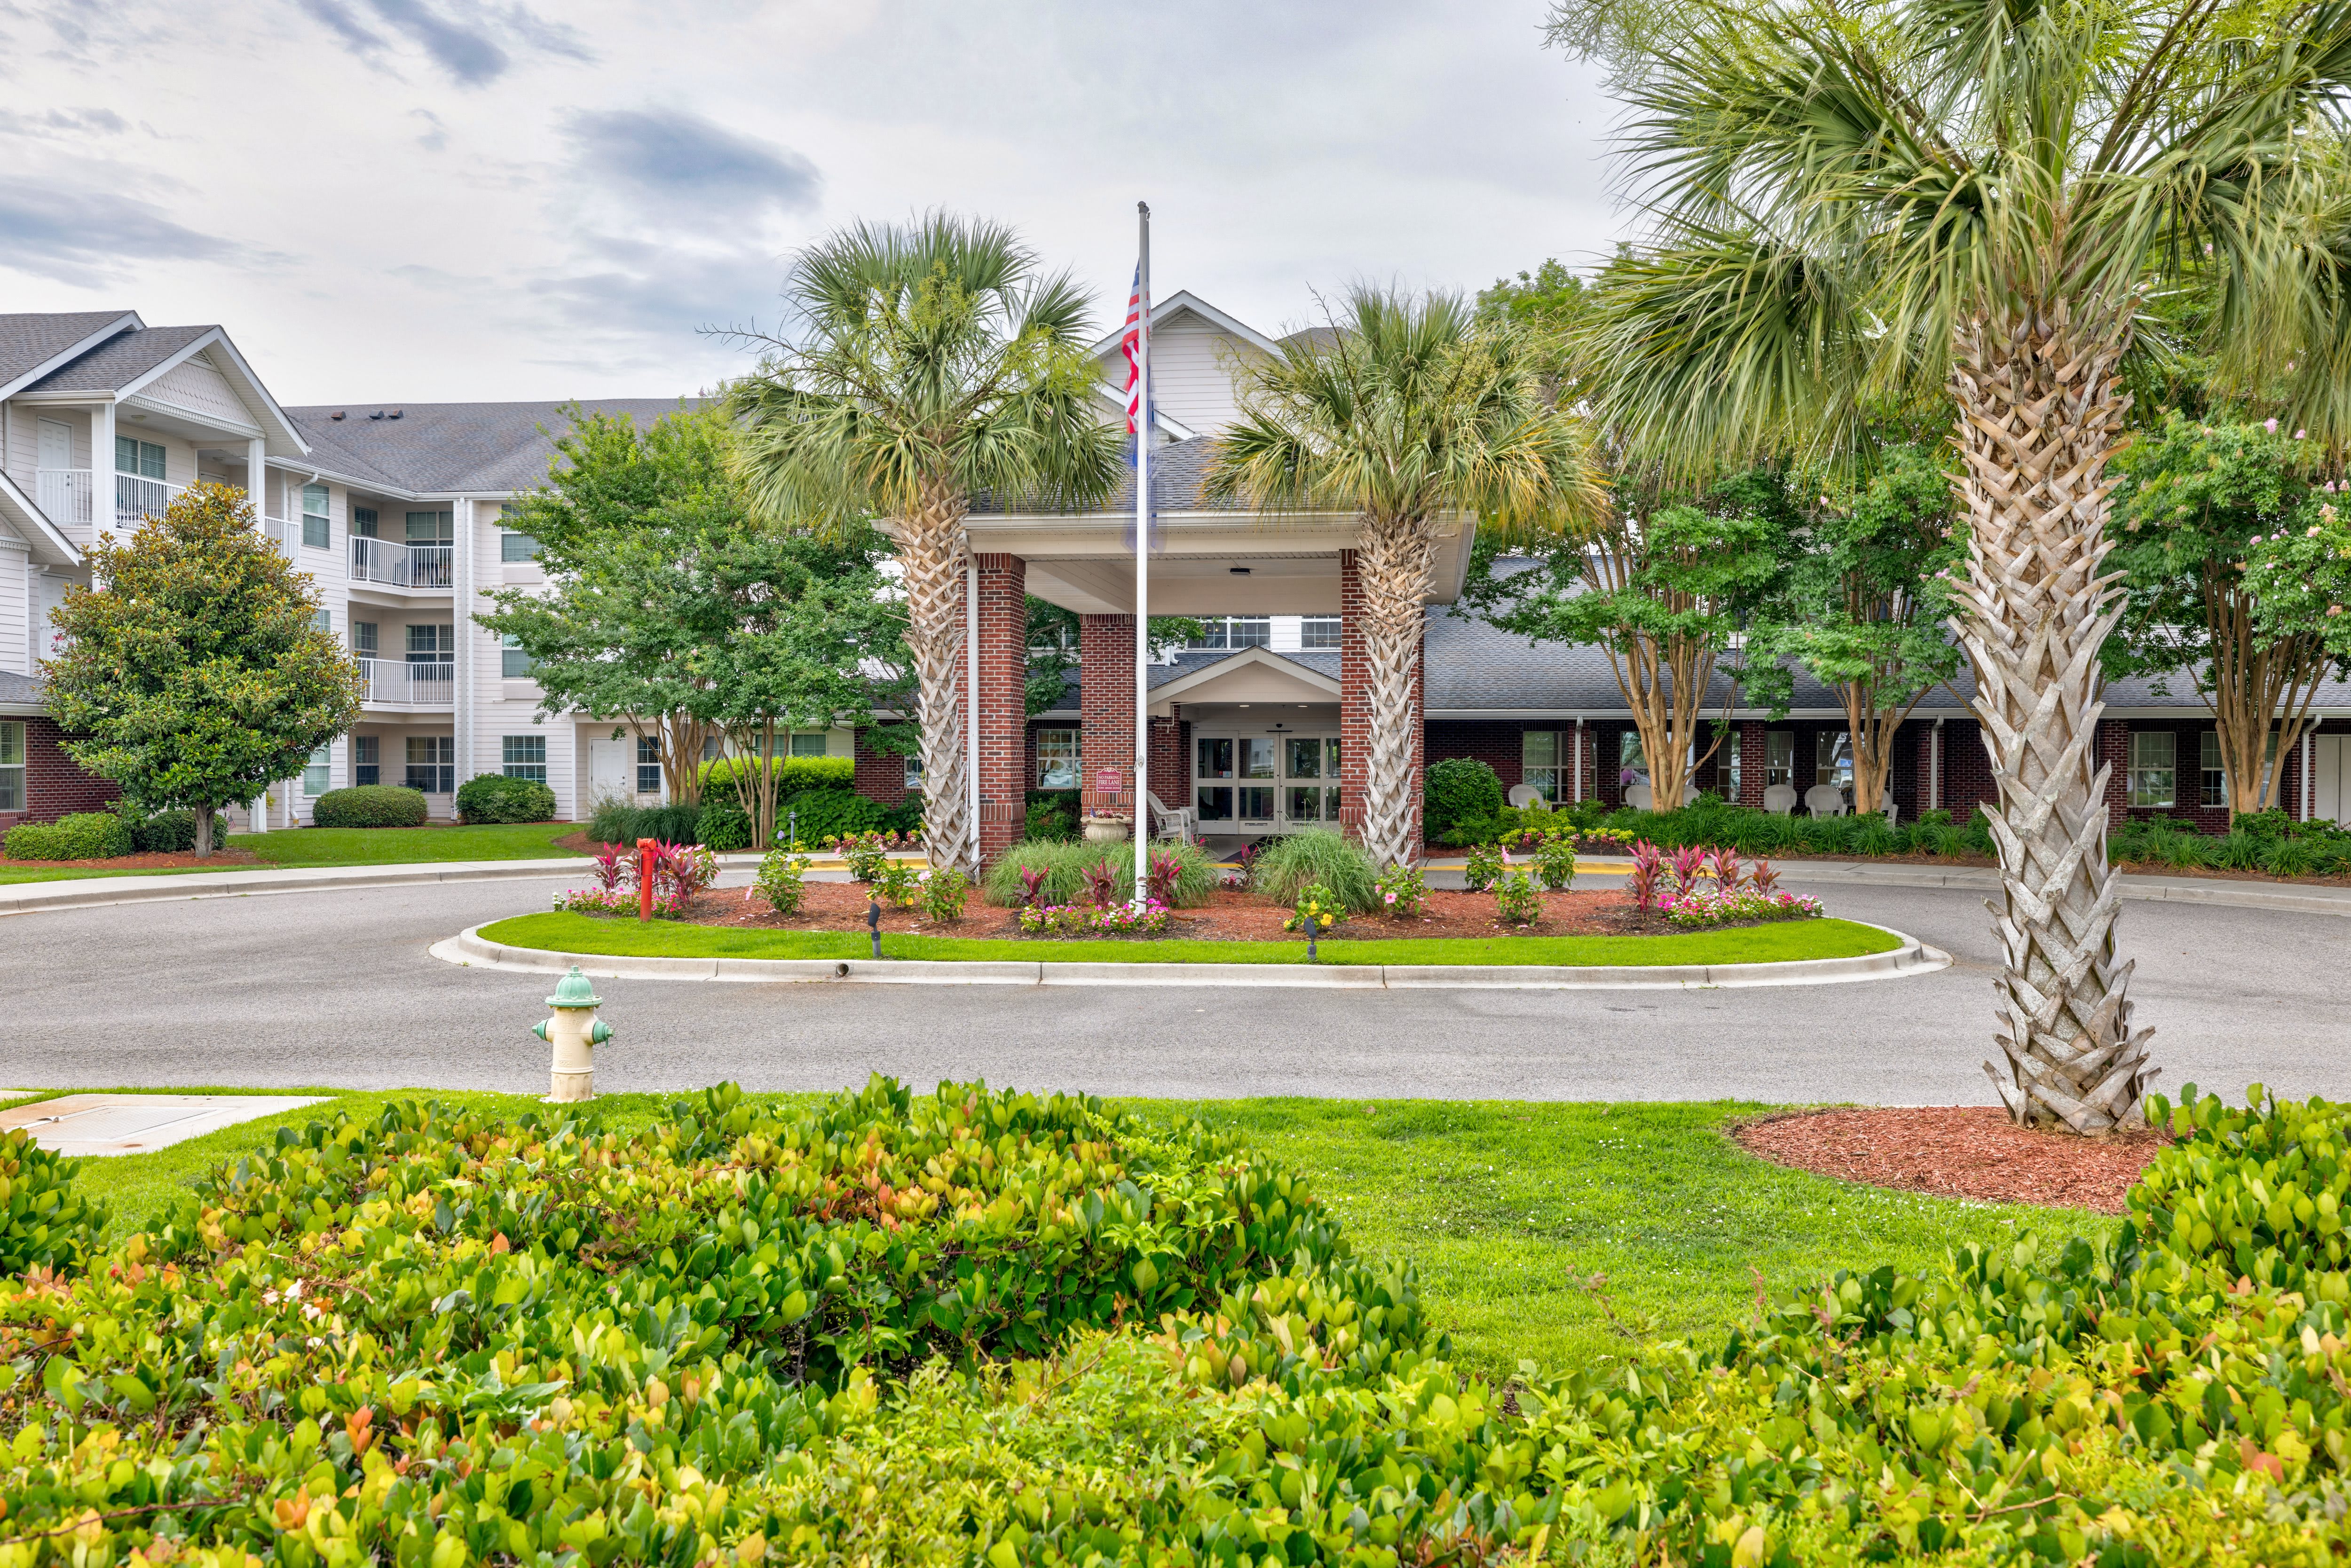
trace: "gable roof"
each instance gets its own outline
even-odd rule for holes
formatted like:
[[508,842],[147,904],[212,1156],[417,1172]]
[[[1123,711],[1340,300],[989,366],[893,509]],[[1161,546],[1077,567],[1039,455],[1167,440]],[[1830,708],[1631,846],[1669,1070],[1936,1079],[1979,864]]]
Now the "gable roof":
[[98,348],[76,358],[22,390],[30,393],[114,393],[131,386],[204,336],[221,330],[216,325],[138,329],[119,334]]
[[0,396],[9,395],[115,335],[141,328],[139,317],[130,310],[38,313],[0,313]]
[[1147,685],[1155,700],[1172,700],[1194,689],[1252,665],[1262,665],[1301,680],[1302,685],[1338,697],[1341,656],[1337,651],[1277,652],[1260,645],[1230,650],[1190,650],[1178,653],[1173,663],[1150,666]]
[[[1267,335],[1187,291],[1183,290],[1154,303],[1150,324],[1156,332],[1174,316],[1189,310],[1215,327],[1270,354],[1279,354],[1280,345]],[[1123,314],[1121,326],[1098,341],[1090,352],[1097,360],[1118,349],[1124,329]]]
[[348,479],[404,494],[509,493],[533,489],[545,483],[554,456],[554,437],[569,428],[567,407],[628,417],[639,427],[704,401],[696,398],[636,398],[525,402],[393,403],[378,402],[308,406],[286,411],[310,446],[315,467]]
[[[1151,451],[1153,510],[1155,515],[1204,511],[1245,511],[1249,508],[1239,500],[1207,497],[1202,489],[1218,442],[1212,436],[1196,436],[1154,446]],[[1006,499],[985,491],[973,495],[969,510],[975,514],[1010,515],[1071,512],[1077,515],[1131,515],[1135,507],[1135,484],[1133,437],[1125,442],[1126,459],[1115,488],[1093,506],[1078,510],[1032,499]]]

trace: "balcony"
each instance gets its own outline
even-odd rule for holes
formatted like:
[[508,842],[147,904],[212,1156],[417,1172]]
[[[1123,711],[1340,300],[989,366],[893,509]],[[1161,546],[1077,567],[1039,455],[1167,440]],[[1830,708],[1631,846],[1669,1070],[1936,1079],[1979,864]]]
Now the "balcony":
[[370,706],[453,709],[455,691],[453,661],[414,662],[360,657],[356,662],[367,682],[362,705]]
[[61,529],[78,530],[86,535],[99,526],[119,528],[134,528],[142,517],[163,513],[184,487],[133,474],[113,474],[113,512],[107,516],[97,503],[99,476],[90,470],[41,468],[37,470],[36,499],[43,513]]
[[408,545],[370,538],[350,538],[350,580],[403,589],[446,591],[452,588],[452,545]]

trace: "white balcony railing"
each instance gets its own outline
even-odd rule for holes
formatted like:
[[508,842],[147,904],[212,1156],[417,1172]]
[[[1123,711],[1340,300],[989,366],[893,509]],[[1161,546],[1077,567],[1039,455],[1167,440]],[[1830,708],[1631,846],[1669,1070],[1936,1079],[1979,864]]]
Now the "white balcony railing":
[[451,545],[408,545],[375,538],[354,537],[350,538],[350,580],[394,587],[446,591],[452,587]]
[[289,562],[298,559],[297,548],[299,538],[299,523],[280,517],[264,517],[259,520],[260,530]]
[[445,661],[412,663],[395,660],[362,657],[355,661],[368,682],[363,702],[371,706],[454,708],[454,662]]
[[134,526],[140,519],[151,516],[160,517],[167,510],[172,498],[186,487],[154,479],[119,472],[114,476],[116,509],[118,527]]
[[92,497],[92,475],[90,471],[45,468],[37,470],[37,503],[50,521],[60,528],[87,530],[93,526]]
[[51,521],[63,528],[88,530],[102,525],[127,531],[147,516],[162,514],[183,487],[138,475],[113,474],[113,508],[110,515],[99,502],[100,476],[90,470],[37,469],[37,502]]

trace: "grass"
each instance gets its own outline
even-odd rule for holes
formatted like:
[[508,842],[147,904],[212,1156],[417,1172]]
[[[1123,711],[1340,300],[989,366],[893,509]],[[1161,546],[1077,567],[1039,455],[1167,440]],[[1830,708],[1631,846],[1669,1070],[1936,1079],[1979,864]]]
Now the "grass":
[[[1831,1276],[1838,1267],[1930,1267],[1959,1243],[2106,1235],[2118,1221],[2081,1212],[1970,1203],[1856,1186],[1768,1165],[1743,1153],[1723,1134],[1729,1123],[1768,1108],[1750,1103],[1554,1103],[1272,1099],[1217,1102],[1123,1101],[1124,1107],[1158,1119],[1200,1118],[1306,1172],[1364,1255],[1416,1260],[1426,1297],[1465,1365],[1501,1376],[1527,1359],[1547,1373],[1622,1357],[1650,1335],[1718,1340],[1754,1312],[1758,1274],[1768,1291],[1783,1294]],[[214,1164],[270,1146],[277,1125],[301,1126],[340,1110],[369,1114],[390,1100],[423,1097],[510,1114],[544,1108],[524,1094],[356,1092],[148,1154],[85,1162],[78,1182],[114,1205],[117,1239],[160,1218]],[[595,1113],[621,1130],[651,1121],[670,1095],[600,1097]]]
[[[1728,964],[1861,956],[1892,949],[1897,941],[1885,931],[1843,920],[1815,919],[1719,931],[1659,936],[1325,940],[1319,945],[1323,965],[1445,965],[1639,966]],[[483,938],[514,946],[602,956],[840,959],[871,957],[870,939],[864,933],[768,931],[632,920],[550,912],[510,918],[483,927]],[[886,934],[882,940],[885,958],[956,961],[1305,964],[1303,940],[1270,942],[1124,939],[1063,941],[962,938]]]
[[[334,829],[305,828],[230,836],[228,849],[253,854],[265,867],[282,868],[553,858],[577,853],[556,846],[554,841],[580,830],[575,822],[462,825],[413,829]],[[0,884],[99,876],[172,874],[212,869],[233,870],[238,866],[171,868],[166,870],[50,866],[36,862],[0,866]]]

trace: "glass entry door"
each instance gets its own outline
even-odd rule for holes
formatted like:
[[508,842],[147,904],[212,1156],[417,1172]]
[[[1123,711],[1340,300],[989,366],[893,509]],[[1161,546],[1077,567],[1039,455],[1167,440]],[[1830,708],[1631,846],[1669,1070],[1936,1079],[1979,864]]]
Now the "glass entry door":
[[1318,826],[1337,830],[1340,821],[1340,779],[1339,738],[1326,736],[1289,736],[1282,737],[1282,824],[1285,831]]
[[1194,741],[1195,803],[1204,832],[1269,834],[1317,825],[1336,828],[1339,821],[1339,741],[1335,736],[1269,735],[1199,736]]

